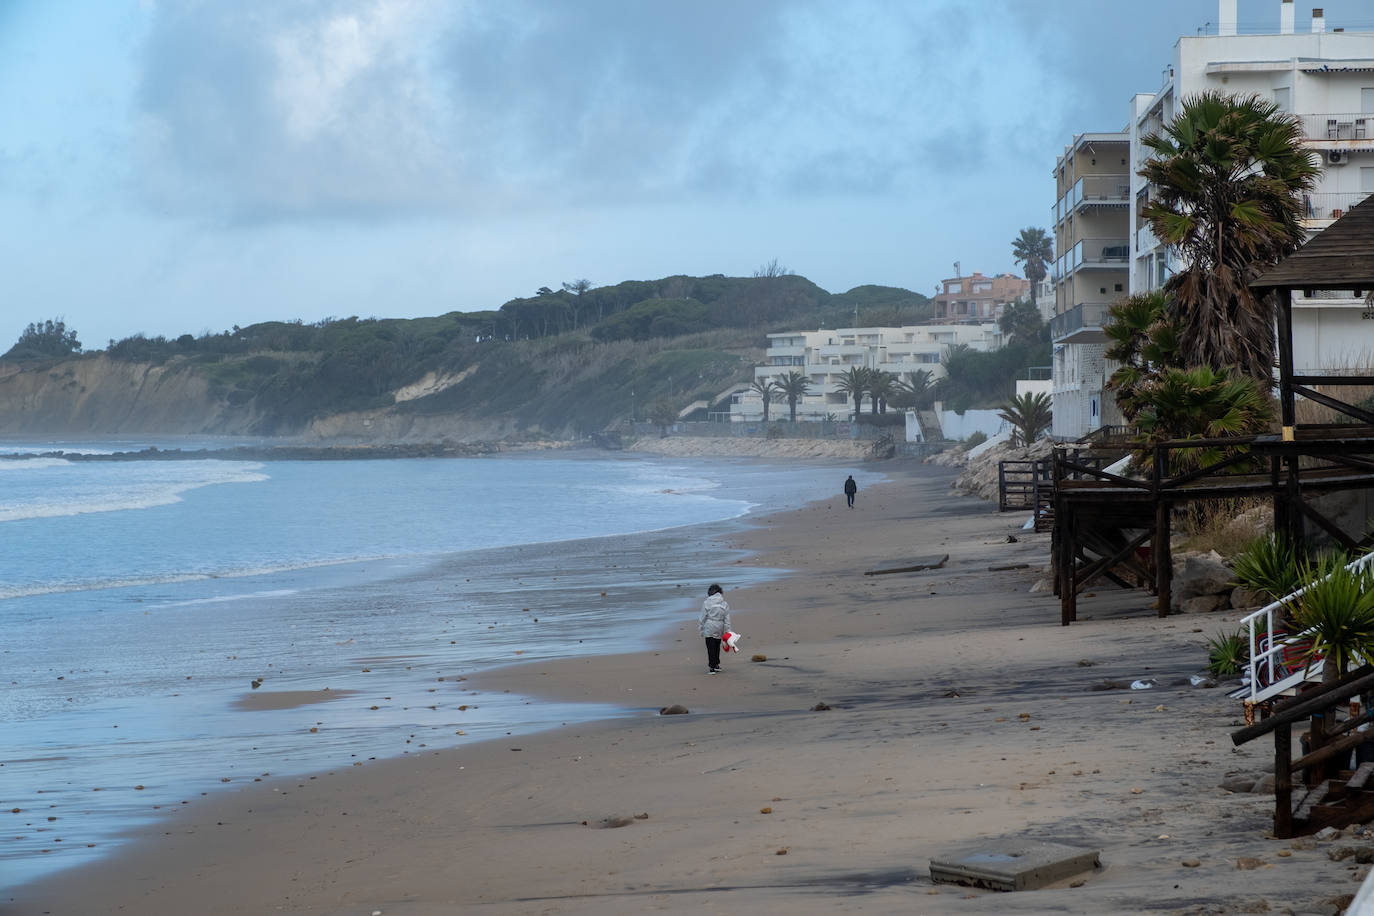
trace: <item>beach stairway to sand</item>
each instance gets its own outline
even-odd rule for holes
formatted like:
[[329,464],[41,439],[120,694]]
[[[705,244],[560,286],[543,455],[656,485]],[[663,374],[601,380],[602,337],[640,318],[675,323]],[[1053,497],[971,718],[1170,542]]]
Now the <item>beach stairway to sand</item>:
[[1230,734],[1236,747],[1271,734],[1274,745],[1273,789],[1275,798],[1274,835],[1280,839],[1316,832],[1326,827],[1340,828],[1374,819],[1374,732],[1367,731],[1374,722],[1374,710],[1365,701],[1374,690],[1374,666],[1365,665],[1334,682],[1312,687],[1295,697],[1276,703],[1267,716]]

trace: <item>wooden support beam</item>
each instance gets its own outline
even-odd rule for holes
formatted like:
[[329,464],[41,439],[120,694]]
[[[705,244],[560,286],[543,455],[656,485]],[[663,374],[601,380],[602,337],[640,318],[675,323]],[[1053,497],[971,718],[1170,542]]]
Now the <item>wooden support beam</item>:
[[1348,550],[1358,550],[1358,543],[1341,529],[1311,506],[1304,501],[1300,501],[1299,507],[1303,515],[1315,522]]
[[1155,566],[1155,589],[1157,597],[1157,617],[1164,618],[1170,613],[1172,600],[1171,511],[1171,502],[1161,498],[1156,500],[1155,509],[1156,515],[1152,555]]
[[1291,726],[1285,722],[1274,728],[1275,754],[1275,806],[1274,835],[1282,840],[1293,837],[1291,762]]

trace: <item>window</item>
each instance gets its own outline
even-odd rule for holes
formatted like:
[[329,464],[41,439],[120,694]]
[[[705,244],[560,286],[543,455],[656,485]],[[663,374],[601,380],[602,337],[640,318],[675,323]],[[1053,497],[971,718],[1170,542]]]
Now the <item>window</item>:
[[1273,89],[1273,100],[1276,106],[1281,110],[1285,112],[1291,112],[1291,89],[1287,87],[1282,87]]
[[1374,113],[1374,87],[1361,88],[1361,113]]
[[1360,190],[1363,192],[1374,192],[1374,167],[1360,167]]

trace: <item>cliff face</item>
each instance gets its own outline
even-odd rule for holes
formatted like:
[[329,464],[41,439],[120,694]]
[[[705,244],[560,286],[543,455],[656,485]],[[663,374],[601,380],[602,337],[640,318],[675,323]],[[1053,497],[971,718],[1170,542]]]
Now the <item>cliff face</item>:
[[0,435],[33,434],[110,434],[135,433],[240,435],[250,433],[255,417],[251,407],[233,407],[209,396],[207,382],[182,364],[154,365],[116,361],[101,356],[28,366],[0,364]]
[[[251,402],[234,406],[210,394],[207,380],[184,362],[159,365],[111,360],[102,356],[34,365],[0,364],[0,436],[35,435],[69,436],[134,434],[255,436],[261,416]],[[301,429],[277,430],[282,435],[320,443],[394,443],[495,441],[517,432],[510,420],[471,420],[452,415],[421,415],[389,409],[334,414],[316,419]],[[439,380],[429,380],[421,394],[441,386]],[[408,399],[398,393],[398,402]]]

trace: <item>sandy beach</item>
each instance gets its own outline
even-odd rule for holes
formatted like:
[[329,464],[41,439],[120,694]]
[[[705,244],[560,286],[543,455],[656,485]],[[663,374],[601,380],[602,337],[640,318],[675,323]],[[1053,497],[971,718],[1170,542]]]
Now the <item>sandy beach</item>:
[[[1030,590],[1048,557],[1048,535],[1021,531],[1024,517],[951,492],[949,470],[888,463],[893,482],[862,490],[852,511],[841,494],[756,522],[729,545],[756,551],[749,564],[789,570],[782,579],[726,593],[745,641],[719,676],[708,676],[695,618],[707,582],[681,600],[680,621],[648,652],[511,666],[443,689],[551,698],[621,704],[639,715],[395,760],[361,761],[307,778],[263,781],[186,807],[107,860],[3,895],[2,914],[556,914],[680,912],[779,913],[1334,913],[1369,867],[1330,858],[1331,848],[1365,841],[1270,840],[1273,796],[1220,789],[1228,774],[1261,774],[1273,759],[1265,740],[1233,750],[1228,733],[1239,725],[1240,703],[1187,682],[1205,663],[1205,638],[1235,621],[1227,615],[1155,617],[1147,594],[1103,591],[1080,604],[1080,623],[1061,629],[1057,598]],[[1042,890],[1007,894],[931,883],[929,859],[1008,837],[1048,840],[1101,851],[1102,869]],[[942,568],[874,577],[863,572],[911,558],[949,555]],[[1101,689],[1146,676],[1160,684],[1152,690]],[[256,702],[316,702],[317,697],[264,698]],[[659,715],[671,703],[687,707],[686,715]]]

